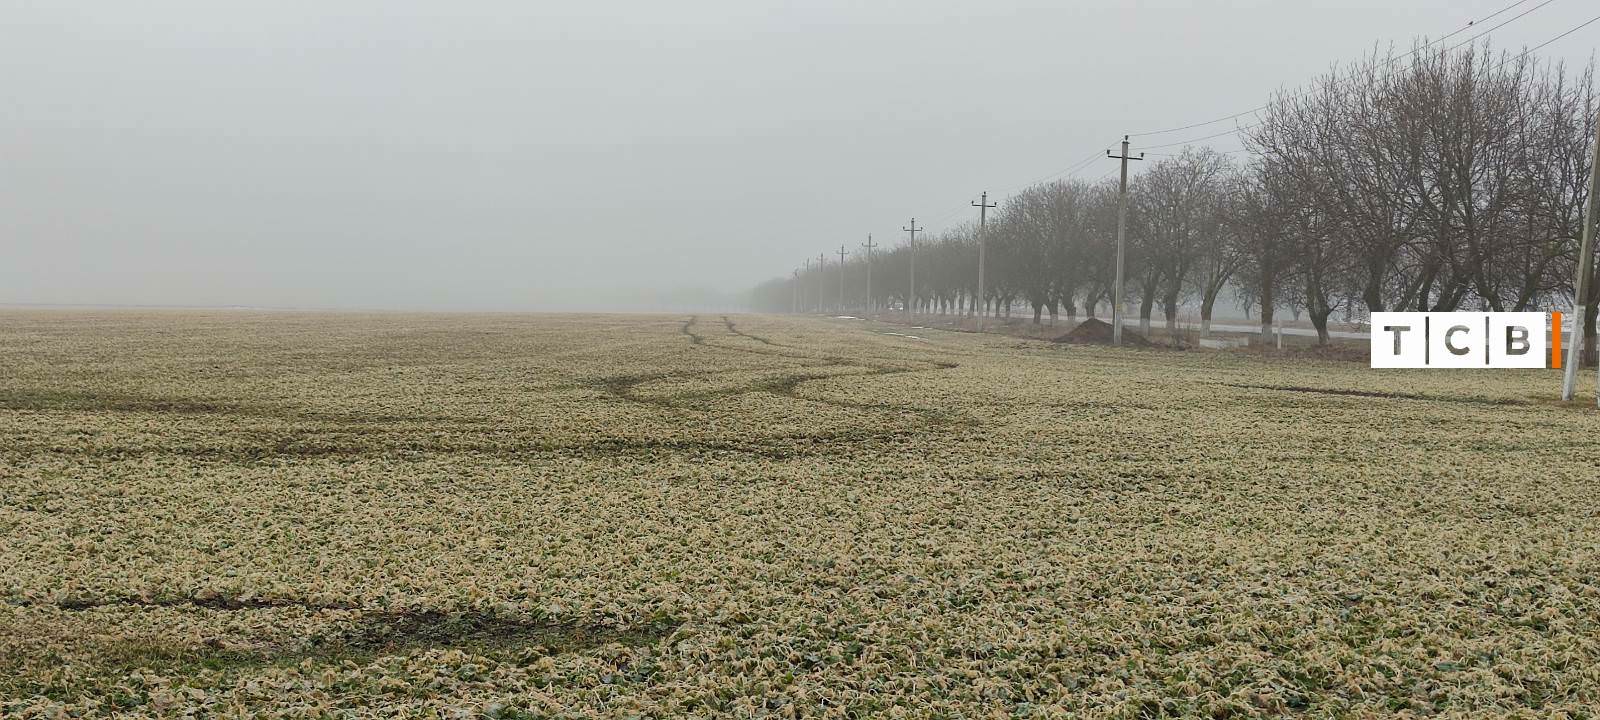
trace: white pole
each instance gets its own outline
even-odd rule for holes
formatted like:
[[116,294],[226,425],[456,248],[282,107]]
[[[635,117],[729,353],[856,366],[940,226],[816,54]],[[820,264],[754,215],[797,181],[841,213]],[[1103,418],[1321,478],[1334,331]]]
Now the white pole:
[[[977,302],[980,304],[984,302],[985,294],[985,242],[986,210],[996,205],[987,204],[987,192],[984,191],[979,202],[974,204],[980,208],[980,225],[978,231],[978,295]],[[980,332],[986,329],[986,315],[980,311],[979,326]]]
[[1125,239],[1127,204],[1128,153],[1129,145],[1128,136],[1121,142],[1119,195],[1118,200],[1118,217],[1115,258],[1115,271],[1113,287],[1113,345],[1120,346],[1122,337],[1122,325],[1123,313],[1122,309],[1124,273]]
[[[1596,138],[1591,158],[1591,170],[1588,186],[1588,200],[1581,239],[1579,264],[1575,281],[1575,306],[1573,316],[1574,327],[1564,374],[1562,396],[1563,401],[1571,400],[1575,393],[1576,372],[1583,356],[1580,347],[1587,309],[1585,305],[1589,291],[1588,287],[1592,268],[1594,232],[1597,219],[1596,214],[1600,201],[1596,196],[1597,176],[1600,176],[1600,117],[1596,117]],[[1600,388],[1597,388],[1596,403],[1600,406]],[[1596,371],[1600,374],[1600,364]]]

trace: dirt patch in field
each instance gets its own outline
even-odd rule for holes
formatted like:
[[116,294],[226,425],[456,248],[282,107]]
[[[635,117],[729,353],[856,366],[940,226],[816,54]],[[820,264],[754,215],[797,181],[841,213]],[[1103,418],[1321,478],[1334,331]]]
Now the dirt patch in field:
[[[1103,344],[1110,345],[1113,341],[1113,326],[1109,323],[1093,318],[1085,320],[1072,330],[1053,339],[1053,342],[1064,343]],[[1142,335],[1124,328],[1122,335],[1122,344],[1135,347],[1152,347],[1152,343]]]
[[520,618],[483,614],[426,611],[414,613],[379,612],[363,614],[351,622],[310,638],[306,652],[314,653],[319,650],[337,655],[364,655],[392,653],[418,648],[461,648],[479,652],[533,650],[540,654],[569,653],[616,643],[632,647],[654,644],[670,635],[681,623],[674,621],[660,621],[628,628],[617,628],[592,624],[536,621]]
[[[104,666],[119,673],[143,668],[169,672],[189,672],[200,669],[241,670],[272,665],[297,665],[305,661],[329,665],[351,662],[369,662],[375,658],[421,650],[457,649],[476,654],[539,657],[578,653],[616,643],[628,647],[644,647],[663,641],[681,626],[681,621],[661,619],[629,627],[617,627],[581,622],[562,622],[480,613],[368,611],[328,621],[322,628],[296,641],[255,641],[214,637],[195,642],[167,642],[153,637],[112,640],[95,651],[107,661]],[[250,608],[230,609],[204,608],[210,612],[250,612]]]
[[1470,403],[1494,405],[1526,405],[1526,401],[1510,398],[1443,397],[1408,393],[1336,388],[1320,388],[1301,386],[1288,386],[1218,383],[1223,386],[1237,388],[1354,397]]

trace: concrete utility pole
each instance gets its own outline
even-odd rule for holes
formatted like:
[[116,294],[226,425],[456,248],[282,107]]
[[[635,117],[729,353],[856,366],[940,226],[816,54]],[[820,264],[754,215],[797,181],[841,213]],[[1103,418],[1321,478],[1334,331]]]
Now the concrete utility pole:
[[1143,160],[1143,152],[1137,157],[1130,157],[1128,136],[1126,134],[1121,144],[1121,155],[1112,155],[1107,149],[1107,157],[1121,160],[1121,174],[1119,198],[1115,269],[1113,296],[1113,344],[1120,347],[1123,325],[1122,308],[1124,292],[1125,238],[1126,225],[1128,164],[1129,160]]
[[908,323],[913,319],[913,307],[915,300],[915,267],[916,246],[915,241],[916,233],[923,229],[917,226],[914,216],[909,226],[901,229],[910,233],[910,262],[909,287],[906,302],[905,312]]
[[[806,303],[804,296],[803,283],[801,283],[801,306],[809,312],[809,307]],[[810,258],[806,258],[804,265],[806,274],[810,273],[811,262]]]
[[791,314],[798,314],[800,305],[799,297],[800,279],[799,281],[800,272],[798,268],[793,270]]
[[825,304],[825,255],[819,252],[818,261],[818,296],[817,305],[819,313],[826,313]]
[[980,326],[980,331],[984,330],[986,326],[987,315],[983,307],[986,301],[985,286],[985,239],[986,213],[987,209],[997,207],[997,204],[988,204],[987,199],[987,192],[984,191],[979,202],[970,204],[980,209],[980,224],[978,232],[978,296],[975,303],[979,306]]
[[[1588,185],[1588,200],[1581,239],[1580,256],[1575,284],[1575,308],[1568,360],[1564,368],[1562,400],[1571,400],[1575,393],[1576,374],[1582,358],[1581,341],[1586,320],[1588,287],[1593,270],[1594,236],[1600,199],[1596,197],[1597,180],[1600,176],[1600,117],[1596,118],[1596,141],[1592,150],[1591,169]],[[1600,405],[1600,391],[1597,391],[1596,405]],[[1597,378],[1600,378],[1600,367],[1597,367]]]
[[839,284],[838,303],[837,308],[839,313],[843,314],[845,310],[845,257],[847,254],[844,243],[841,246],[838,252],[840,258],[839,265],[839,275],[840,279]]
[[871,288],[872,249],[876,246],[873,242],[870,232],[867,241],[863,246],[866,250],[865,302],[864,303],[865,314],[870,315],[872,311],[873,298]]

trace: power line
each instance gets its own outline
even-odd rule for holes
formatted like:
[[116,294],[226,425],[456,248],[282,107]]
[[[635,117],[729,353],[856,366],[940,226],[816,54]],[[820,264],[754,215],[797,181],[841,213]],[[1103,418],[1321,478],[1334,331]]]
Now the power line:
[[1093,164],[1093,162],[1101,157],[1101,152],[1108,149],[1118,141],[1114,141],[1106,144],[1106,147],[1095,151],[1065,168],[1028,183],[995,194],[998,195],[1008,193],[1018,189],[1029,187],[1065,174],[1073,174]]
[[[1251,151],[1246,148],[1239,148],[1235,149],[1222,151],[1214,150],[1217,154],[1226,155],[1237,154]],[[1164,152],[1166,153],[1155,152],[1150,153],[1145,153],[1150,157],[1178,157],[1183,153]]]
[[1564,38],[1593,23],[1600,21],[1600,15],[1586,21],[1522,53],[1519,58],[1525,56],[1550,44]]
[[1130,133],[1130,137],[1134,137],[1163,134],[1202,127],[1225,121],[1231,120],[1258,112],[1267,106],[1263,105],[1255,108],[1212,120],[1167,129],[1134,133]]
[[1233,134],[1259,126],[1262,123],[1258,122],[1249,125],[1238,127],[1234,129],[1197,138],[1154,145],[1146,146],[1145,149],[1156,149],[1190,144],[1201,141],[1208,140]]
[[[1239,118],[1266,109],[1270,105],[1265,104],[1247,110],[1211,120],[1170,128],[1142,132],[1130,133],[1130,137],[1137,137],[1175,132],[1197,128]],[[1447,40],[1474,27],[1478,21],[1469,21],[1467,24],[1443,36],[1391,59],[1387,62],[1392,64]],[[1454,49],[1494,31],[1554,1],[1546,1],[1496,26],[1474,36],[1467,41],[1452,47]],[[1511,4],[1483,18],[1486,22],[1532,0],[1517,0]]]
[[1475,35],[1462,42],[1450,47],[1451,51],[1475,42],[1480,38],[1485,36],[1529,14],[1546,6],[1556,0],[1545,0],[1539,4],[1522,12],[1515,16],[1489,29]]
[[[1102,150],[1097,150],[1063,169],[1022,185],[1015,186],[994,195],[1010,194],[1063,175],[1072,176],[1086,168],[1096,159],[1102,156]],[[1521,59],[1600,21],[1600,14],[1566,30],[1501,62],[1499,66]],[[1208,121],[1160,130],[1130,133],[1129,137],[1162,134],[1201,127],[1259,112],[1270,107],[1271,102],[1248,110]],[[1449,48],[1454,50],[1476,41],[1546,6],[1556,0],[1546,0]],[[1260,121],[1229,130],[1195,138],[1147,146],[1146,150],[1186,145],[1236,134],[1260,126]],[[1386,66],[1391,66],[1398,61],[1437,45],[1476,26],[1478,21],[1472,21],[1463,27],[1386,61]],[[1532,0],[1519,0],[1485,17],[1484,21],[1490,20]],[[937,225],[967,209],[966,203],[955,207],[935,221]],[[1248,147],[1221,152],[1225,154],[1254,153]],[[1313,89],[1307,89],[1285,97],[1292,99],[1308,94]],[[1093,183],[1102,182],[1117,171],[1113,170],[1100,176]],[[1172,153],[1150,153],[1155,156],[1170,156]]]
[[[1501,62],[1498,67],[1523,58],[1544,47],[1600,20],[1599,15],[1567,30],[1560,34]],[[1197,138],[1147,146],[1146,149],[1156,149],[1190,144],[1234,134],[1260,126],[1260,121],[1225,131]],[[1467,45],[1520,18],[1549,4],[1555,0],[1545,1],[1499,24],[1449,48],[1450,52]],[[1270,107],[1270,103],[1237,115],[1232,117],[1237,117],[1259,111]],[[1307,94],[1311,90],[1306,90],[1288,96],[1284,99],[1294,99]],[[1415,50],[1410,53],[1388,61],[1389,65],[1402,58],[1416,52]]]
[[933,224],[938,225],[942,224],[946,221],[951,219],[959,213],[966,211],[966,205],[958,205],[960,206],[955,206],[949,211],[931,221]]
[[[1010,194],[1023,189],[1028,188],[1064,175],[1070,177],[1092,165],[1094,161],[1102,156],[1102,152],[1109,149],[1115,142],[1107,144],[1107,148],[1099,150],[1060,170],[1032,181],[993,193],[997,197]],[[967,210],[967,205],[959,205],[930,221],[933,225],[941,225],[957,215]]]
[[[1207,121],[1171,128],[1129,134],[1128,137],[1155,135],[1196,128],[1238,118],[1257,113],[1270,107],[1271,102],[1247,110]],[[1008,194],[1063,175],[1073,175],[1092,164],[1095,159],[1101,156],[1102,151],[1098,150],[1062,170],[1034,181],[1002,191],[995,195]],[[1391,67],[1399,61],[1438,45],[1477,26],[1480,21],[1474,20],[1453,31],[1385,61],[1386,67]],[[1147,146],[1146,150],[1186,145],[1236,134],[1260,126],[1260,121],[1251,124],[1196,138]],[[1450,47],[1451,51],[1473,42],[1542,8],[1555,0],[1544,1],[1488,29],[1476,34],[1462,42]],[[1565,32],[1523,53],[1524,56],[1576,31],[1593,22],[1600,21],[1599,16]],[[1487,22],[1533,0],[1518,0],[1481,19]],[[1291,99],[1305,95],[1309,89],[1287,96]],[[957,207],[944,217],[952,216],[962,209]],[[1106,178],[1102,176],[1097,182]]]

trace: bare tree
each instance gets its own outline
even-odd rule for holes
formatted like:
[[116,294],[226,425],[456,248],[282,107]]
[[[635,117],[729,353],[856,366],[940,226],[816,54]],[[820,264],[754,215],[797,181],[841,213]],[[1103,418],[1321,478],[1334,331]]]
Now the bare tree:
[[[1140,298],[1141,326],[1148,332],[1151,311],[1159,303],[1170,331],[1183,304],[1197,300],[1206,333],[1217,301],[1231,288],[1238,299],[1259,308],[1263,333],[1270,333],[1277,308],[1306,314],[1326,343],[1328,317],[1343,308],[1348,318],[1376,310],[1531,309],[1574,300],[1572,279],[1588,194],[1586,184],[1597,103],[1592,63],[1576,74],[1523,53],[1495,53],[1486,45],[1448,48],[1419,45],[1405,55],[1375,51],[1346,67],[1336,67],[1301,91],[1274,96],[1243,138],[1254,159],[1242,170],[1212,151],[1190,150],[1154,163],[1131,183],[1129,278]],[[958,227],[930,240],[918,254],[918,298],[905,297],[908,258],[904,247],[873,257],[873,303],[886,308],[891,300],[940,312],[1007,314],[1018,297],[1033,308],[1035,324],[1063,310],[1074,320],[1080,306],[1092,319],[1112,291],[1117,185],[1062,181],[1026,188],[990,219],[988,297],[976,297],[971,227]],[[758,305],[784,310],[841,276],[816,277],[813,270],[760,287]],[[1593,343],[1600,288],[1596,281],[1588,299],[1585,337]]]
[[1141,325],[1147,332],[1151,305],[1160,302],[1168,333],[1175,331],[1177,313],[1195,268],[1202,260],[1202,250],[1209,242],[1205,236],[1215,233],[1217,200],[1230,167],[1226,157],[1210,149],[1185,148],[1179,155],[1155,162],[1136,184],[1135,203],[1138,257],[1137,279],[1141,289]]
[[1209,334],[1216,301],[1245,262],[1246,253],[1242,251],[1241,224],[1229,221],[1231,217],[1243,214],[1242,179],[1237,168],[1230,162],[1225,175],[1218,180],[1206,206],[1202,209],[1203,223],[1196,247],[1195,292],[1200,296],[1201,331],[1202,337]]
[[1285,204],[1282,198],[1273,198],[1281,181],[1267,161],[1257,160],[1241,175],[1231,194],[1230,213],[1227,219],[1239,264],[1237,280],[1243,298],[1254,300],[1259,309],[1262,337],[1271,336],[1274,318],[1274,310],[1280,299],[1280,289],[1295,261],[1295,250],[1289,242]]

